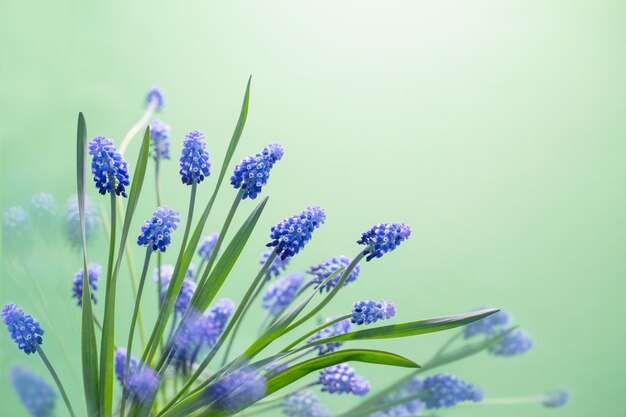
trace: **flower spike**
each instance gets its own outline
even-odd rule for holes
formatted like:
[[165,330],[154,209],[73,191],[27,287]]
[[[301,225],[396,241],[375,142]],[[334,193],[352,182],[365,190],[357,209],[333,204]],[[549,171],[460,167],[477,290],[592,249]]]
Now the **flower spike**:
[[359,325],[368,325],[376,322],[379,320],[386,320],[392,318],[396,313],[395,305],[390,301],[371,301],[358,301],[354,303],[354,307],[352,311],[351,323]]
[[203,133],[195,130],[188,132],[183,143],[183,148],[180,160],[180,173],[183,184],[189,185],[196,184],[201,182],[210,175],[210,168],[211,166],[208,152],[206,150],[206,144],[204,140],[205,137]]
[[292,257],[301,251],[311,238],[313,231],[325,222],[326,216],[325,211],[316,205],[308,208],[301,213],[284,220],[272,227],[270,237],[273,240],[265,246],[271,247],[277,247],[277,254],[284,260],[289,257]]
[[180,221],[178,217],[179,213],[166,207],[159,207],[154,211],[152,219],[146,221],[141,229],[141,233],[137,241],[138,245],[143,246],[150,246],[154,252],[158,250],[164,253],[171,242],[171,233],[176,230]]
[[96,187],[102,195],[113,192],[127,198],[126,189],[130,184],[127,164],[121,155],[117,150],[112,140],[103,136],[96,136],[89,142],[89,153],[92,157],[91,167]]
[[404,224],[397,224],[381,223],[374,226],[369,230],[363,233],[361,239],[356,242],[366,246],[362,253],[366,256],[366,260],[369,261],[374,258],[380,258],[385,254],[394,250],[403,241],[409,238],[411,231],[410,227]]
[[31,316],[19,308],[14,304],[8,304],[3,307],[1,314],[3,319],[12,339],[18,346],[18,348],[28,354],[36,352],[37,346],[43,344],[42,336],[45,332],[40,326],[39,322]]
[[265,147],[262,152],[248,157],[241,161],[236,167],[230,181],[235,189],[243,189],[242,199],[248,198],[255,199],[269,179],[270,171],[276,162],[280,160],[284,153],[283,148],[278,144],[272,144]]
[[[98,283],[102,268],[100,265],[93,263],[88,265],[87,270],[89,284],[91,288],[90,294],[93,301],[95,304],[97,301],[95,292],[98,288]],[[77,303],[80,307],[82,305],[83,285],[84,269],[81,268],[75,275],[72,290],[72,296],[77,299]]]

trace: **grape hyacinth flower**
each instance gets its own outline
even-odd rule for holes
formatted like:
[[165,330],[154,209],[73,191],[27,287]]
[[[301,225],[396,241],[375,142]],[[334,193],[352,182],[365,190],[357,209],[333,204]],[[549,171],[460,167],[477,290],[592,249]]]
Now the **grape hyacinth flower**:
[[[87,270],[89,284],[91,288],[90,294],[92,299],[95,304],[97,301],[95,293],[98,288],[98,283],[102,268],[99,264],[92,263],[88,265]],[[75,274],[74,278],[72,290],[72,296],[77,299],[77,305],[82,306],[83,286],[84,269],[82,268]]]
[[363,233],[361,239],[356,242],[359,244],[366,245],[366,247],[362,252],[368,262],[374,258],[380,258],[385,254],[392,251],[404,241],[409,238],[411,231],[410,227],[404,224],[396,223],[392,224],[388,223],[380,223]]
[[506,357],[520,355],[525,353],[531,349],[533,345],[533,340],[527,333],[520,329],[516,329],[507,335],[499,342],[489,348],[489,352],[495,356],[499,356]]
[[150,124],[150,137],[152,146],[151,151],[151,155],[156,162],[162,159],[170,159],[170,143],[168,139],[170,132],[170,126],[159,120],[153,120]]
[[270,237],[273,240],[265,246],[276,247],[276,252],[279,257],[284,260],[297,254],[303,249],[310,239],[313,231],[325,222],[326,216],[325,211],[318,206],[308,207],[308,208],[301,213],[284,220],[272,227]]
[[569,392],[567,390],[561,389],[548,394],[547,394],[545,399],[542,403],[543,406],[549,408],[557,408],[561,407],[565,405],[569,402],[570,396]]
[[89,154],[93,156],[91,166],[95,184],[101,195],[114,191],[119,196],[127,197],[126,191],[126,187],[130,185],[127,163],[117,150],[112,140],[103,136],[96,136],[89,142]]
[[263,308],[268,311],[269,316],[277,316],[289,306],[296,296],[305,278],[304,274],[300,272],[295,272],[271,284],[263,297]]
[[396,313],[395,305],[390,301],[383,301],[385,300],[377,301],[370,300],[368,301],[359,301],[355,302],[352,312],[351,323],[359,325],[368,325],[376,322],[379,320],[386,320],[392,318]]
[[18,395],[20,401],[23,405],[33,417],[52,417],[54,413],[54,409],[57,396],[56,392],[48,382],[42,378],[36,375],[22,365],[13,367],[10,374],[12,384]]
[[28,221],[28,216],[25,210],[20,206],[15,206],[5,210],[3,218],[4,218],[4,225],[7,230],[17,231],[18,230],[24,228]]
[[148,106],[153,105],[158,112],[163,106],[164,104],[164,93],[160,88],[156,86],[152,86],[148,91],[146,95],[146,103]]
[[141,229],[141,233],[137,240],[138,245],[151,247],[153,251],[159,250],[164,253],[171,242],[170,234],[177,229],[179,221],[179,213],[166,207],[159,207],[154,211],[152,219],[146,221]]
[[[276,277],[280,276],[283,271],[285,271],[291,259],[291,258],[287,257],[283,259],[280,257],[276,257],[272,263],[269,267],[267,271],[266,278],[268,281],[272,276]],[[270,251],[265,251],[262,256],[262,258],[259,264],[264,265],[272,252]]]
[[42,336],[45,332],[40,326],[39,322],[19,308],[14,304],[7,304],[2,309],[1,315],[13,341],[17,344],[18,348],[28,354],[33,353],[37,351],[37,346],[43,344]]
[[270,172],[275,163],[281,159],[284,153],[282,146],[278,144],[270,144],[264,148],[262,152],[249,156],[241,161],[236,167],[230,181],[234,188],[243,190],[242,199],[250,198],[255,199],[261,191],[269,178]]
[[133,396],[138,401],[151,401],[159,386],[160,379],[158,374],[152,369],[146,365],[134,368],[133,372],[129,372],[128,383],[128,389]]
[[[471,323],[465,326],[463,330],[465,339],[478,335],[492,336],[500,331],[503,327],[508,325],[512,319],[510,313],[504,310],[501,310],[480,320]],[[475,311],[482,310],[482,308]]]
[[482,400],[482,395],[477,387],[463,381],[456,376],[448,374],[442,374],[440,373],[423,379],[422,391],[425,395],[424,402],[427,409],[438,409],[444,407],[451,407],[461,402],[468,401],[472,401],[476,402]]
[[[74,245],[82,245],[82,237],[78,201],[77,195],[74,195],[69,197],[65,205],[65,210],[63,216],[64,224],[69,241]],[[85,234],[87,241],[99,230],[101,223],[97,208],[89,198],[85,197],[85,211],[84,215],[85,221]]]
[[[114,354],[114,370],[117,378],[120,384],[124,385],[124,377],[125,367],[127,352],[126,348],[117,348]],[[128,373],[131,374],[136,370],[138,362],[134,356],[131,356]]]
[[43,217],[52,216],[56,213],[57,207],[56,203],[53,196],[48,193],[41,192],[34,194],[31,198],[31,204],[34,210],[36,215]]
[[330,417],[329,411],[321,404],[319,399],[312,390],[304,389],[286,397],[283,401],[283,413],[289,417]]
[[218,233],[214,232],[204,238],[198,250],[198,255],[205,260],[209,260],[216,246],[219,237]]
[[211,408],[234,414],[262,398],[266,392],[266,379],[260,374],[249,369],[242,369],[233,371],[209,386],[205,390],[205,400],[211,404]]
[[183,143],[183,148],[180,160],[180,173],[183,184],[189,185],[196,184],[201,182],[210,175],[210,168],[211,166],[208,152],[206,150],[206,144],[204,140],[204,133],[194,130],[188,133]]
[[[351,263],[351,259],[344,256],[338,256],[330,259],[310,268],[308,272],[309,274],[314,275],[312,281],[317,284],[321,284],[340,268],[342,267],[346,267]],[[325,288],[327,292],[334,288],[342,277],[342,272],[336,275],[322,287],[320,287],[320,292]],[[356,264],[342,285],[346,286],[349,283],[355,281],[360,273],[360,266]]]
[[[307,343],[311,343],[317,340],[323,339],[344,334],[350,331],[352,327],[351,321],[349,319],[345,319],[324,328],[316,333],[307,340]],[[334,351],[343,345],[343,342],[332,342],[315,346],[318,351],[318,355],[321,356]],[[335,319],[331,317],[325,322],[329,322]]]
[[182,284],[181,289],[176,300],[175,308],[180,314],[184,314],[188,307],[194,294],[197,287],[196,283],[187,279],[184,279]]
[[344,363],[323,369],[320,373],[319,381],[322,386],[321,392],[327,392],[331,394],[353,394],[359,396],[366,395],[370,389],[370,383],[361,376],[356,375],[355,370]]

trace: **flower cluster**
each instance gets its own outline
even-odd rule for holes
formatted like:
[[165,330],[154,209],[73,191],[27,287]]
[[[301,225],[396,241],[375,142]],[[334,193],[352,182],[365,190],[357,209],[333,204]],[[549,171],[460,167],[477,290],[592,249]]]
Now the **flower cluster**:
[[12,384],[16,391],[21,402],[33,417],[52,417],[54,413],[54,409],[57,396],[53,388],[43,379],[24,367],[19,365],[12,368],[10,375]]
[[170,159],[170,141],[169,143],[170,126],[159,120],[153,120],[150,124],[150,136],[152,147],[151,152],[152,158],[156,161],[163,159]]
[[39,322],[19,308],[14,304],[7,304],[2,309],[1,315],[13,341],[17,344],[18,348],[28,354],[33,353],[37,351],[37,347],[43,343],[42,336],[45,332],[40,326]]
[[31,204],[36,214],[40,216],[52,216],[56,213],[57,207],[56,201],[52,195],[48,193],[41,192],[34,194],[31,198]]
[[376,322],[379,320],[386,320],[395,316],[396,312],[395,305],[390,301],[383,301],[385,300],[377,301],[370,300],[368,301],[359,301],[355,302],[352,312],[351,323],[359,325],[368,325]]
[[180,173],[183,184],[189,185],[196,184],[201,182],[210,175],[210,169],[211,165],[209,159],[209,155],[206,149],[206,144],[204,140],[204,133],[194,130],[188,133],[183,143],[183,148],[180,160]]
[[212,233],[205,237],[202,242],[198,250],[198,255],[205,260],[209,260],[216,246],[219,237],[218,233]]
[[26,211],[20,206],[11,207],[5,211],[3,216],[5,228],[9,230],[17,230],[23,228],[27,224],[28,220],[28,215]]
[[156,86],[152,86],[146,94],[146,98],[145,100],[147,105],[154,103],[156,110],[160,110],[164,104],[164,92],[160,88]]
[[[63,217],[63,220],[67,237],[71,244],[76,245],[82,244],[82,234],[81,230],[78,197],[74,195],[69,197],[65,205]],[[85,225],[85,236],[87,240],[94,236],[96,232],[100,229],[101,223],[97,207],[87,196],[85,199],[85,211],[84,215]]]
[[125,369],[127,357],[127,351],[123,348],[119,348],[115,351],[114,358],[114,368],[116,377],[122,386],[124,386],[137,401],[151,401],[159,386],[159,375],[147,365],[140,366],[138,361],[133,357],[130,358],[128,372],[125,376]]
[[565,405],[569,402],[570,396],[569,391],[562,389],[560,389],[546,395],[544,400],[542,403],[543,406],[549,408],[557,408],[561,407]]
[[370,383],[362,377],[357,375],[354,369],[350,367],[347,364],[343,363],[326,368],[320,372],[319,381],[322,386],[322,392],[327,392],[333,394],[353,394],[359,396],[366,395],[370,389]]
[[421,391],[425,394],[424,402],[428,409],[436,409],[444,407],[451,407],[460,402],[467,401],[479,402],[483,399],[482,391],[473,384],[469,384],[463,381],[456,376],[448,374],[442,374],[441,373],[424,378]]
[[[98,288],[98,281],[101,273],[102,267],[97,264],[93,263],[88,265],[87,272],[89,284],[91,288],[90,294],[93,301],[95,304],[97,301],[95,292]],[[72,290],[72,296],[77,299],[77,305],[82,306],[83,286],[84,269],[81,268],[75,275],[74,278]]]
[[[351,263],[351,259],[344,256],[335,256],[315,266],[312,266],[307,272],[313,276],[313,281],[317,284],[321,284],[326,280],[341,267],[345,268]],[[328,292],[338,284],[343,275],[343,272],[336,275],[322,287],[320,287],[320,291],[324,289]],[[348,275],[344,282],[344,286],[351,282],[355,281],[360,273],[360,266],[356,265]]]
[[503,327],[507,326],[511,321],[511,317],[510,313],[504,310],[501,310],[480,320],[473,322],[465,326],[463,330],[465,339],[478,335],[492,336],[501,331]]
[[[307,343],[311,343],[321,339],[325,339],[330,337],[342,335],[350,331],[352,327],[351,320],[345,319],[324,328],[316,333],[307,340]],[[331,342],[315,346],[320,356],[334,351],[343,345],[343,342]],[[327,323],[332,321],[335,319],[331,317],[327,319]]]
[[236,167],[230,181],[234,188],[243,190],[242,199],[248,198],[255,199],[269,179],[270,172],[275,163],[281,159],[284,153],[283,148],[278,144],[272,144],[265,147],[262,152],[248,157],[241,161]]
[[263,297],[263,308],[267,310],[269,315],[276,316],[282,312],[285,308],[289,306],[296,296],[305,278],[304,274],[300,272],[295,272],[271,284]]
[[141,233],[137,240],[138,245],[151,247],[153,251],[159,250],[164,253],[171,242],[171,233],[176,230],[180,221],[179,217],[179,213],[166,207],[160,207],[155,210],[151,219],[147,220],[141,229]]
[[239,411],[262,398],[265,394],[266,390],[266,381],[264,377],[258,373],[250,369],[241,369],[233,371],[209,386],[205,389],[204,394],[207,402],[210,403],[212,408],[232,414],[236,414]]
[[308,208],[301,213],[284,220],[272,227],[270,237],[272,241],[266,245],[269,247],[276,247],[276,253],[283,259],[294,256],[300,252],[311,238],[312,232],[325,222],[326,216],[325,211],[316,205]]
[[127,198],[126,187],[130,185],[127,163],[117,150],[111,139],[103,136],[96,136],[89,142],[89,154],[93,156],[91,165],[94,181],[100,194],[110,193],[113,191],[117,194]]
[[[272,276],[276,277],[280,276],[283,271],[285,271],[291,259],[291,258],[287,257],[283,259],[282,257],[275,257],[272,263],[268,268],[267,273],[267,280],[271,279]],[[270,251],[265,251],[262,256],[262,258],[259,264],[264,265],[267,261],[272,252]]]
[[361,239],[356,242],[367,247],[362,252],[368,262],[374,258],[380,258],[385,254],[392,251],[404,241],[409,238],[411,231],[410,227],[404,224],[400,224],[380,223],[363,233]]
[[489,348],[490,353],[496,356],[502,356],[504,357],[520,355],[525,353],[531,349],[533,345],[533,340],[527,333],[520,329],[516,329],[504,336],[504,338],[498,343]]
[[304,389],[286,397],[283,401],[283,413],[289,417],[330,417],[330,413],[321,403],[318,397],[310,390]]

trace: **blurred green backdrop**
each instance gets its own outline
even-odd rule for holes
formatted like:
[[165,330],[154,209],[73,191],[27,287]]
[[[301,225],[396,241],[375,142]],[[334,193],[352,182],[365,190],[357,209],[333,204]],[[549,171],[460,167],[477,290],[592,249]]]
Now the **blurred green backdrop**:
[[[625,293],[626,133],[626,7],[622,1],[315,1],[212,2],[208,1],[13,2],[1,2],[3,51],[0,60],[0,111],[2,208],[27,203],[34,192],[51,191],[61,205],[74,190],[74,142],[77,111],[86,114],[89,136],[104,135],[119,140],[142,113],[144,92],[155,83],[167,92],[167,104],[159,117],[172,126],[175,158],[185,132],[194,128],[206,132],[213,163],[219,165],[236,120],[246,80],[253,73],[250,114],[236,160],[275,140],[285,145],[286,157],[276,166],[266,192],[272,197],[257,230],[223,293],[236,299],[256,271],[269,225],[313,203],[327,208],[328,220],[293,266],[300,269],[336,254],[354,255],[359,233],[378,221],[404,221],[413,227],[413,238],[390,256],[365,265],[359,282],[348,287],[326,313],[343,313],[355,298],[388,298],[397,302],[400,321],[456,313],[482,305],[506,307],[537,342],[526,357],[502,359],[481,355],[447,369],[483,387],[487,397],[527,395],[565,386],[574,396],[569,407],[553,411],[537,406],[459,408],[445,413],[457,416],[562,416],[623,415],[626,407],[618,398],[626,387]],[[16,302],[38,316],[47,330],[45,346],[77,404],[82,404],[79,365],[79,311],[69,297],[73,273],[80,268],[79,252],[63,248],[52,224],[46,224],[28,262],[32,277],[9,274],[11,241],[4,241],[1,303]],[[40,359],[22,355],[4,333],[0,339],[1,415],[25,416],[7,379],[10,365],[21,362],[44,373]],[[449,333],[371,344],[424,362]],[[165,203],[184,211],[189,190],[180,184],[176,158],[164,165]],[[377,389],[404,372],[355,364]],[[119,334],[125,334],[132,301],[124,274],[119,300]],[[217,229],[234,193],[225,187],[206,232]],[[134,231],[155,207],[153,187],[147,186]],[[106,262],[103,236],[90,249],[90,261]],[[346,408],[354,399],[323,397],[336,411]],[[239,345],[255,337],[257,324],[249,319]],[[215,177],[200,186],[200,205],[206,200]],[[240,221],[254,205],[246,200],[236,221]],[[132,165],[138,148],[135,141],[127,156]],[[43,302],[29,279],[37,280]],[[57,417],[66,412],[59,402]]]

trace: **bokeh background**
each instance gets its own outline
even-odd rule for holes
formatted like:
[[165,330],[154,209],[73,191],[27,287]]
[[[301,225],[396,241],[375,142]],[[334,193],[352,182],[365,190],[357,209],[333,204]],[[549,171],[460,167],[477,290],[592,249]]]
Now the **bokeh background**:
[[[89,136],[104,135],[119,140],[142,113],[144,92],[154,83],[166,90],[167,104],[158,117],[172,125],[174,159],[164,164],[163,184],[166,205],[184,212],[190,189],[180,184],[176,161],[185,132],[195,128],[206,133],[216,173],[237,118],[247,76],[253,74],[250,114],[235,160],[257,151],[269,142],[282,142],[287,154],[274,170],[266,192],[271,198],[257,229],[222,294],[238,299],[256,271],[269,226],[313,203],[327,208],[328,221],[292,265],[300,270],[338,253],[353,256],[360,232],[380,221],[403,221],[413,226],[413,237],[393,254],[365,265],[358,283],[348,286],[325,313],[342,314],[356,298],[387,298],[397,302],[399,321],[457,313],[483,305],[506,307],[537,344],[527,356],[505,360],[482,354],[446,369],[482,386],[488,398],[538,394],[557,387],[568,387],[574,396],[569,407],[552,411],[537,405],[459,407],[444,414],[458,416],[556,416],[623,415],[626,407],[620,397],[626,387],[625,278],[626,148],[626,8],[621,0],[579,1],[298,1],[218,2],[208,1],[12,2],[1,2],[0,111],[2,208],[28,204],[33,192],[51,191],[61,207],[75,189],[74,142],[78,110],[85,112]],[[80,410],[82,402],[79,362],[79,310],[69,296],[73,273],[81,267],[80,254],[62,240],[56,221],[34,223],[25,269],[16,270],[13,249],[24,243],[4,238],[0,303],[16,302],[39,317],[46,330],[45,347]],[[25,416],[8,381],[9,368],[18,362],[45,373],[41,360],[21,354],[4,333],[0,339],[0,415]],[[450,333],[368,344],[424,362]],[[355,364],[377,390],[406,371]],[[132,302],[125,268],[118,298],[119,335],[125,335]],[[226,183],[205,231],[217,230],[234,194]],[[132,234],[154,208],[153,176],[149,175]],[[101,235],[89,248],[90,260],[105,264],[105,239]],[[246,321],[238,347],[257,336],[255,319]],[[323,398],[337,412],[350,406],[354,398]],[[205,203],[214,183],[214,176],[200,185],[199,204]],[[234,224],[239,224],[255,204],[244,201]],[[147,296],[145,316],[152,317],[156,296]],[[133,142],[127,158],[133,166],[139,143]],[[106,207],[92,187],[90,196]],[[65,415],[61,401],[56,416]],[[164,257],[171,263],[176,249]]]

